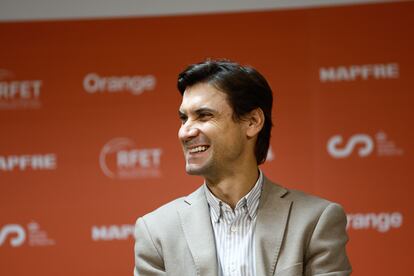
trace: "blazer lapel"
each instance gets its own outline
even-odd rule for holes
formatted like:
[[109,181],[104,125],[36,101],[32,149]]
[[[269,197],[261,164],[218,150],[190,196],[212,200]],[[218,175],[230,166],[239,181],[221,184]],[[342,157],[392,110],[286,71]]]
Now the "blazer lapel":
[[178,209],[178,211],[186,240],[192,254],[197,270],[197,275],[216,276],[218,271],[216,249],[214,235],[211,223],[209,210],[207,201],[205,197],[203,185],[197,190],[185,199],[185,205]]
[[283,239],[286,226],[290,211],[291,201],[282,198],[287,192],[287,190],[270,182],[266,177],[264,181],[262,194],[260,200],[256,224],[255,239],[256,269],[257,275],[264,275],[262,276],[274,275],[276,265]]

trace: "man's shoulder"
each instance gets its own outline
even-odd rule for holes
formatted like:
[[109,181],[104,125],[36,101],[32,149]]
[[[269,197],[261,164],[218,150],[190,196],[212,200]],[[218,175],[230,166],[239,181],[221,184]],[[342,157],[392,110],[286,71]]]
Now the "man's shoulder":
[[[336,205],[342,208],[338,203],[329,200],[319,196],[299,190],[292,189],[284,187],[278,184],[271,181],[268,181],[267,185],[271,186],[269,190],[277,190],[283,199],[288,200],[292,202],[292,208],[297,209],[304,211],[308,210],[313,212],[317,210],[323,211],[325,209],[330,205]],[[280,190],[284,192],[282,194]]]
[[179,206],[185,203],[185,197],[180,197],[171,201],[144,215],[143,218],[148,222],[161,219],[168,219],[176,216],[178,206]]
[[179,209],[189,205],[190,201],[201,194],[202,189],[201,187],[189,195],[177,198],[171,201],[166,203],[154,210],[141,217],[147,223],[164,223],[175,222],[178,217],[178,211]]
[[302,191],[301,190],[289,189],[286,198],[290,199],[294,202],[302,204],[306,206],[315,206],[315,205],[323,207],[328,205],[332,203],[331,201],[322,197]]
[[138,218],[136,222],[136,231],[144,231],[148,232],[152,236],[157,237],[161,237],[166,235],[166,233],[170,233],[177,232],[180,226],[180,221],[178,216],[177,207],[183,203],[185,197],[181,197],[171,201],[152,211]]
[[[277,184],[271,182],[267,190],[271,190],[270,194],[273,195],[271,200],[275,202],[281,200],[290,205],[289,211],[290,223],[294,228],[299,229],[305,228],[306,229],[313,229],[320,219],[323,218],[335,219],[335,221],[339,221],[342,223],[346,220],[346,216],[343,207],[337,203],[318,196],[307,193],[303,191],[285,188]],[[277,206],[276,202],[273,206]],[[274,196],[278,194],[280,196]],[[281,189],[283,193],[280,192]]]

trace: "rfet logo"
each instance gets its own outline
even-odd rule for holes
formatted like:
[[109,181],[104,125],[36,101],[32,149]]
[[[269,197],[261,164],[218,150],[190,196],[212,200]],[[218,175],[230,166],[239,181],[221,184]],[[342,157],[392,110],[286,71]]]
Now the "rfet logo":
[[110,93],[125,92],[129,92],[134,95],[138,95],[146,91],[153,90],[156,84],[156,79],[153,75],[149,75],[117,76],[101,76],[96,73],[88,73],[83,80],[83,86],[86,92],[91,94],[98,93]]
[[49,238],[46,232],[42,230],[37,222],[31,222],[25,227],[19,224],[7,224],[0,227],[0,246],[4,246],[9,245],[12,247],[20,247],[26,243],[30,246],[47,246],[54,245],[55,241]]
[[41,103],[40,99],[43,82],[42,80],[20,80],[16,79],[14,75],[11,71],[4,69],[0,69],[0,109],[9,109],[32,108],[41,108]]
[[339,159],[349,157],[354,151],[361,158],[367,157],[373,153],[376,147],[376,154],[379,156],[397,156],[403,154],[403,150],[397,147],[395,143],[387,138],[387,136],[385,132],[380,131],[374,135],[363,133],[359,133],[351,135],[346,141],[343,136],[338,134],[333,136],[328,140],[327,145],[327,151],[331,157]]
[[110,178],[123,179],[154,177],[160,177],[160,161],[162,152],[161,148],[138,148],[132,140],[128,138],[115,138],[104,145],[101,151],[99,159],[100,166],[104,174]]

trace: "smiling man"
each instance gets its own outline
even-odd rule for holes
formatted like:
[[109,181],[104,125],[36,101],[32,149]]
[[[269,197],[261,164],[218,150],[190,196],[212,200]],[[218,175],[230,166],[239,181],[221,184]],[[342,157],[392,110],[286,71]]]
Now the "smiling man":
[[346,218],[342,208],[338,204],[298,191],[290,190],[273,183],[257,168],[265,161],[270,142],[273,97],[271,89],[263,76],[254,68],[223,60],[209,60],[189,66],[178,76],[178,88],[183,97],[179,112],[181,123],[178,135],[183,148],[186,172],[191,175],[201,175],[206,182],[189,196],[177,199],[138,219],[136,226],[135,261],[134,275],[175,275],[179,276],[194,275],[220,275],[261,276],[270,275],[285,276],[312,275],[341,276],[350,275],[351,271],[345,248],[348,238],[345,230]]

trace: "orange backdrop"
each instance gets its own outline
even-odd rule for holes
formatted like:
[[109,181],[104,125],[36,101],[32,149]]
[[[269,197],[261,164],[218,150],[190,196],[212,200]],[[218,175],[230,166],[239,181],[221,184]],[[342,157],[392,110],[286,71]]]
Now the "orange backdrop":
[[202,183],[202,179],[185,175],[183,158],[177,138],[179,123],[177,112],[181,98],[175,87],[177,74],[187,65],[210,57],[231,59],[254,66],[267,77],[275,93],[274,128],[271,144],[270,160],[261,168],[271,179],[285,186],[306,191],[342,203],[348,215],[349,253],[355,275],[409,275],[413,237],[413,146],[414,6],[413,2],[313,9],[221,14],[97,20],[0,23],[0,239],[0,275],[133,275],[133,225],[136,218],[172,199],[189,193]]

